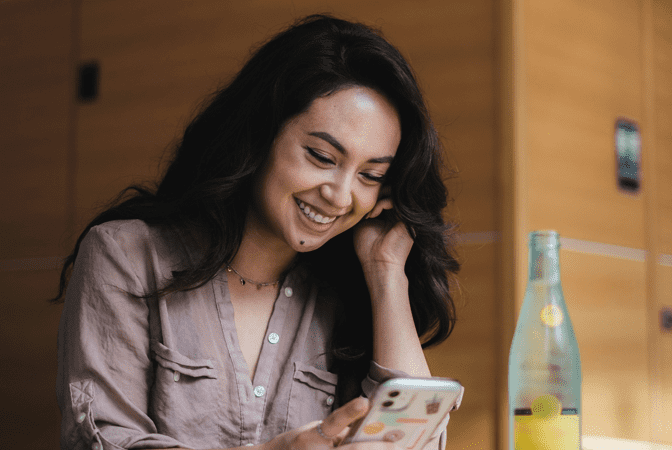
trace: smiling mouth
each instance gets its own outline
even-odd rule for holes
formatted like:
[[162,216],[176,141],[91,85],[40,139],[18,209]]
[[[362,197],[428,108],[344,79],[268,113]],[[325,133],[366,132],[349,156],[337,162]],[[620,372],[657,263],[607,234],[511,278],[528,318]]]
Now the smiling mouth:
[[333,222],[336,220],[337,216],[332,217],[324,216],[312,210],[309,206],[304,204],[301,200],[295,199],[296,203],[307,218],[314,222],[321,224],[328,224]]

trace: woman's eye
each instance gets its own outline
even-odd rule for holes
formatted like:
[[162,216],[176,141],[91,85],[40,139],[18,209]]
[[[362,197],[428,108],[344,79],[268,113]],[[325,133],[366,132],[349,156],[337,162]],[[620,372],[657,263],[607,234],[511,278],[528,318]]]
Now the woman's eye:
[[322,163],[327,164],[335,164],[331,159],[317,152],[317,151],[310,147],[305,147],[305,148],[310,155],[317,160]]
[[385,178],[385,176],[378,176],[368,173],[363,173],[362,175],[367,179],[374,182],[382,184],[384,182]]

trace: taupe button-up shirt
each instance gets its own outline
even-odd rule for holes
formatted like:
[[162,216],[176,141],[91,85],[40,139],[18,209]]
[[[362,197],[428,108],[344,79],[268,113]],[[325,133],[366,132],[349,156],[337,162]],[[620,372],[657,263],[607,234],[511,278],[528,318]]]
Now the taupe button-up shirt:
[[[224,270],[214,279],[198,289],[170,294],[159,299],[137,299],[126,293],[143,294],[164,285],[183,260],[195,254],[179,237],[147,226],[143,221],[135,220],[109,222],[91,229],[82,243],[67,291],[58,336],[57,400],[62,413],[61,445],[63,449],[100,449],[181,447],[192,448],[226,448],[266,442],[278,434],[326,417],[339,402],[336,396],[337,374],[330,372],[328,352],[337,300],[330,291],[313,280],[306,269],[298,266],[284,280],[269,321],[256,372],[252,381],[238,341],[233,310],[227,287],[227,274]],[[369,376],[361,382],[364,395],[371,395],[379,383],[394,376],[406,376],[403,372],[383,368],[372,361]],[[442,434],[440,448],[446,444]]]

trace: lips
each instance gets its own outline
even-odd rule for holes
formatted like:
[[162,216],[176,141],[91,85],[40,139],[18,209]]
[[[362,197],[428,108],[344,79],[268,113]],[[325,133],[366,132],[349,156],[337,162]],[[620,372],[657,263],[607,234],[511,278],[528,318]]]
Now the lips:
[[323,215],[317,212],[312,208],[308,205],[298,199],[295,199],[296,203],[307,218],[316,223],[321,224],[330,224],[336,220],[337,216],[330,217],[330,216]]

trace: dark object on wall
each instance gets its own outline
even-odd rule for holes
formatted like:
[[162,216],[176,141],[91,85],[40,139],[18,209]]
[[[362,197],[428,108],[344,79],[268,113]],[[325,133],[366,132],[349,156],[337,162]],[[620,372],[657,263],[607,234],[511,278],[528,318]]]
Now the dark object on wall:
[[664,331],[668,332],[672,332],[672,309],[670,308],[664,308],[660,311],[661,325],[661,330]]
[[78,92],[78,97],[81,102],[94,102],[98,95],[99,73],[99,66],[97,62],[89,62],[91,63],[82,64],[79,69]]
[[641,140],[639,130],[637,124],[633,121],[622,118],[616,120],[615,137],[616,159],[617,176],[618,186],[622,189],[631,193],[639,191],[641,173],[640,169],[641,163]]

